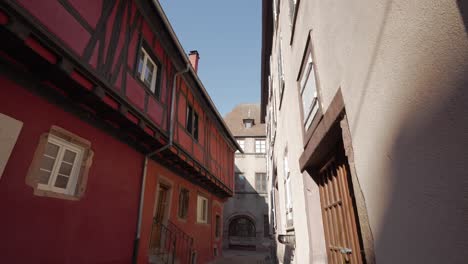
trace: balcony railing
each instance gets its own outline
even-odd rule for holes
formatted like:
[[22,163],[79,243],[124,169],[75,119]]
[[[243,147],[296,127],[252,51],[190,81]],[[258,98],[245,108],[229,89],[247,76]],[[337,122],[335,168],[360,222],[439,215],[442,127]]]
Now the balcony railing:
[[167,226],[154,219],[150,238],[150,263],[158,263],[171,264],[175,263],[188,264],[190,263],[193,243],[193,238],[181,230],[176,225],[169,221]]

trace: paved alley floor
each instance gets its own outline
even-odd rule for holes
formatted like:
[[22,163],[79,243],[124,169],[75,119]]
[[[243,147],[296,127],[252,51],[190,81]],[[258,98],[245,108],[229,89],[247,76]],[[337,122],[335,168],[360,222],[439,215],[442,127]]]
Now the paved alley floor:
[[239,264],[237,263],[246,264],[273,264],[270,259],[270,254],[267,252],[248,251],[236,250],[223,250],[223,256],[212,262],[209,264]]

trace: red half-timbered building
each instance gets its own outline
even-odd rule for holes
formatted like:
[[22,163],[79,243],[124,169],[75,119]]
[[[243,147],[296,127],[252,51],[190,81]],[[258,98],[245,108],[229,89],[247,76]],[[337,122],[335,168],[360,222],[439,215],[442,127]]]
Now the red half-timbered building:
[[158,1],[143,0],[1,0],[0,6],[0,150],[0,263],[189,263],[206,263],[221,254],[223,202],[234,193],[234,152],[239,148],[196,74],[199,53],[185,54]]

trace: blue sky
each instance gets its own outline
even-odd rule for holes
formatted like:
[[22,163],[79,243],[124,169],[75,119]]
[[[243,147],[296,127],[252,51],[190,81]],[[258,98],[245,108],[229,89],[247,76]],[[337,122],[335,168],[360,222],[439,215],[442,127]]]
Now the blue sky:
[[256,0],[159,0],[183,47],[187,53],[191,50],[198,50],[200,57],[198,74],[204,85],[218,109],[223,116],[239,103],[251,103],[260,102],[260,68],[261,36],[261,0]]

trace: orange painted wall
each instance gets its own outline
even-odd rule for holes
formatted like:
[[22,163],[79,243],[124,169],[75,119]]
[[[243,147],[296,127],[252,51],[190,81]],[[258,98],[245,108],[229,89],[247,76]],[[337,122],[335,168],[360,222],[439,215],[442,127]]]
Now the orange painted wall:
[[[138,263],[148,263],[148,251],[153,217],[156,198],[156,193],[159,180],[170,186],[169,220],[173,222],[179,228],[195,239],[193,244],[198,256],[197,263],[206,263],[214,259],[213,252],[213,246],[217,246],[219,256],[221,253],[222,247],[221,243],[222,239],[222,229],[220,233],[221,237],[215,239],[215,218],[216,214],[220,215],[221,221],[224,200],[220,199],[204,189],[191,183],[158,163],[151,160],[148,162],[147,175],[145,190],[140,243],[138,255]],[[201,193],[208,198],[211,210],[209,216],[209,224],[203,224],[196,223],[197,193]],[[189,190],[189,210],[187,219],[182,220],[177,217],[179,191],[181,187],[185,188]],[[221,229],[224,223],[220,223]]]

